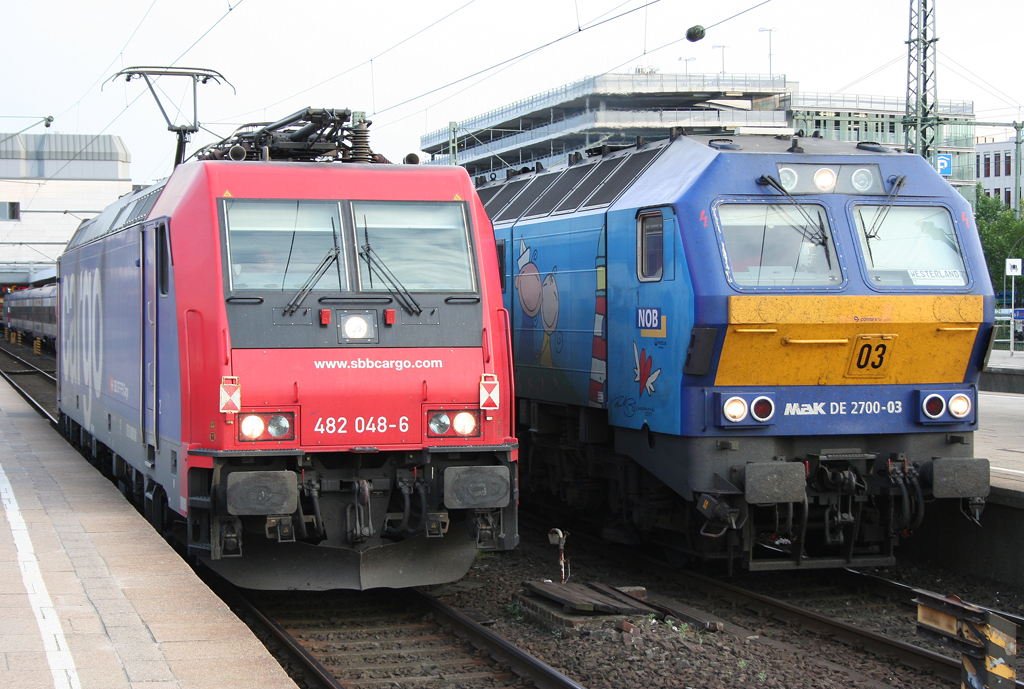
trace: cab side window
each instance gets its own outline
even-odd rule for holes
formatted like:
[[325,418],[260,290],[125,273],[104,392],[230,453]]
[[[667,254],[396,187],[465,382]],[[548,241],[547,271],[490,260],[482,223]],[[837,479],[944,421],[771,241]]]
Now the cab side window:
[[664,221],[660,212],[640,214],[637,221],[638,225],[638,240],[637,244],[638,254],[638,276],[641,281],[658,281],[662,278],[664,263]]

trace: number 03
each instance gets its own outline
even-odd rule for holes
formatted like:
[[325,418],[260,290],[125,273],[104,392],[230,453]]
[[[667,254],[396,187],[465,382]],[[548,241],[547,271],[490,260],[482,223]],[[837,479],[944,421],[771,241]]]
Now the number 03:
[[873,346],[869,343],[862,345],[858,353],[856,364],[858,369],[865,369],[869,367],[877,370],[883,365],[886,348],[886,344],[878,344]]

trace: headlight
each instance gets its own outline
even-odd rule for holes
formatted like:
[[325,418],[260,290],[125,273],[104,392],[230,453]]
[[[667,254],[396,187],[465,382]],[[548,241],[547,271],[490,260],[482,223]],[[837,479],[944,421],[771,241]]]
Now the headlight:
[[456,414],[453,425],[455,430],[458,434],[466,436],[471,435],[475,432],[477,425],[476,417],[470,412],[463,411]]
[[351,316],[345,320],[343,329],[346,337],[352,339],[363,339],[368,336],[369,328],[368,322],[362,316]]
[[746,417],[748,409],[747,403],[742,397],[732,397],[727,399],[723,406],[723,413],[726,419],[732,422],[740,422]]
[[429,420],[427,424],[428,428],[428,435],[434,437],[453,438],[460,437],[476,437],[481,434],[480,423],[480,412],[476,410],[431,410],[427,412]]
[[292,425],[286,417],[279,415],[275,415],[271,417],[267,429],[272,437],[279,438],[289,435],[288,434]]
[[779,169],[779,180],[784,189],[791,192],[796,186],[798,181],[798,173],[792,168],[785,167]]
[[948,404],[948,410],[951,415],[959,419],[965,418],[971,412],[971,401],[969,396],[959,392],[951,397]]
[[939,394],[930,394],[923,401],[922,406],[924,414],[930,419],[935,419],[939,417],[944,413],[946,405],[944,400]]
[[240,430],[242,435],[246,438],[253,440],[257,439],[264,433],[265,427],[263,419],[257,415],[244,415],[241,421]]
[[755,399],[751,405],[751,415],[756,421],[763,422],[768,420],[774,415],[774,403],[770,398],[762,396]]
[[835,171],[829,168],[819,168],[814,175],[814,182],[816,187],[821,191],[831,191],[835,186],[837,179],[837,175]]
[[290,441],[295,439],[295,423],[294,412],[282,411],[261,411],[239,414],[237,440],[244,442]]
[[867,192],[873,186],[873,176],[871,170],[864,168],[860,168],[855,170],[851,178],[851,182],[854,188],[855,189],[860,192]]
[[442,435],[446,433],[451,426],[451,421],[448,415],[443,412],[438,412],[433,415],[430,420],[428,425],[431,432],[437,435]]

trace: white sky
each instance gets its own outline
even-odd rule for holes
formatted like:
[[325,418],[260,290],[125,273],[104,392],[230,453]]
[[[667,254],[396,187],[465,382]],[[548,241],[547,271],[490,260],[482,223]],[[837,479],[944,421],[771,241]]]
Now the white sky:
[[[589,75],[649,66],[668,72],[713,73],[721,71],[723,52],[727,73],[768,74],[769,35],[758,28],[772,28],[772,72],[785,74],[803,90],[905,97],[909,0],[773,0],[712,28],[700,43],[678,42],[692,24],[711,26],[763,0],[647,0],[648,7],[583,32],[577,29],[642,6],[645,0],[460,0],[341,2],[246,0],[229,0],[57,0],[32,2],[12,0],[3,7],[4,35],[0,48],[0,132],[16,132],[45,115],[56,116],[51,132],[121,135],[132,155],[131,174],[135,183],[147,183],[171,173],[175,141],[142,81],[102,83],[123,67],[143,65],[202,67],[220,71],[238,90],[212,84],[199,87],[199,122],[222,137],[245,122],[276,120],[307,106],[366,110],[372,120],[371,147],[394,161],[419,148],[420,134]],[[1024,21],[1024,2],[1002,0],[934,0],[937,8],[939,99],[974,101],[979,120],[1020,120],[1024,92],[1013,31]],[[161,98],[176,124],[192,118],[191,87],[187,79],[160,79]],[[521,60],[407,103],[401,103],[569,34],[576,34]],[[200,132],[188,150],[216,139],[212,134]],[[390,47],[437,22],[391,51]],[[45,132],[39,125],[27,133]]]

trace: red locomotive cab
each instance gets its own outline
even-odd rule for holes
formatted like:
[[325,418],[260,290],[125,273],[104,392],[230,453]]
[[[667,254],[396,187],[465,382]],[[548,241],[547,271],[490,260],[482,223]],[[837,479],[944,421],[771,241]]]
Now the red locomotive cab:
[[[517,479],[507,315],[502,307],[493,234],[466,173],[460,169],[381,165],[312,166],[307,164],[206,162],[178,170],[161,202],[180,199],[170,218],[183,368],[191,393],[182,397],[182,416],[189,425],[188,476],[182,480],[182,501],[189,503],[189,548],[234,582],[253,588],[361,588],[416,585],[455,579],[467,570],[478,549],[507,549],[516,546]],[[187,221],[206,225],[218,251],[199,252],[174,230]],[[281,558],[287,552],[288,568],[257,566]]]

